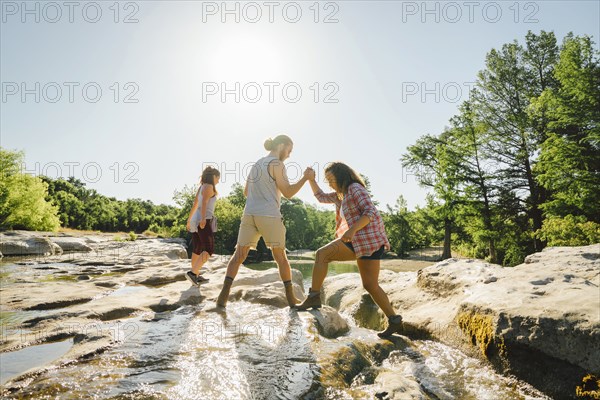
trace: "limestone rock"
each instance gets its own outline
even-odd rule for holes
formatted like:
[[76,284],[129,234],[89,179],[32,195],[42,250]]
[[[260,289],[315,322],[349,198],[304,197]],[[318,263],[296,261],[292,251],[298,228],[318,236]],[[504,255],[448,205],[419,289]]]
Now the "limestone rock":
[[420,385],[415,379],[411,379],[397,373],[389,372],[389,371],[378,374],[375,383],[381,386],[381,387],[376,394],[377,399],[390,400],[406,400],[410,399],[419,400],[426,400],[431,398],[423,390]]
[[61,248],[63,252],[89,252],[93,250],[88,244],[86,240],[82,238],[68,237],[49,237],[50,240]]
[[346,320],[333,308],[328,306],[324,306],[317,310],[310,311],[310,313],[314,318],[314,323],[319,333],[326,338],[336,338],[347,333],[350,329]]
[[17,256],[40,255],[45,256],[60,253],[60,247],[56,246],[47,238],[41,237],[31,237],[20,235],[10,235],[7,233],[0,234],[0,251],[5,256]]

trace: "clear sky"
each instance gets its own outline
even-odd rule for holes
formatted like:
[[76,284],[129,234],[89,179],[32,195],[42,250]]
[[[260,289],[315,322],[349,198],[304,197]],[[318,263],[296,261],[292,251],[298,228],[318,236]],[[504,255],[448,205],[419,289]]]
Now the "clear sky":
[[[402,168],[399,158],[420,135],[440,133],[481,70],[488,51],[516,39],[523,44],[526,31],[554,30],[560,41],[569,30],[578,35],[591,34],[598,48],[600,12],[599,0],[585,1],[529,1],[435,2],[383,1],[285,2],[115,1],[73,2],[2,1],[0,80],[2,84],[0,146],[26,152],[25,171],[54,177],[74,175],[103,194],[123,199],[135,197],[172,205],[173,190],[197,183],[203,165],[216,164],[222,173],[220,192],[227,195],[233,182],[243,183],[250,164],[264,155],[263,140],[284,132],[296,143],[288,165],[289,177],[295,180],[306,165],[321,168],[329,161],[342,160],[370,178],[374,196],[382,206],[393,203],[402,194],[411,208],[423,203],[426,191]],[[314,203],[308,184],[297,195],[303,200]]]

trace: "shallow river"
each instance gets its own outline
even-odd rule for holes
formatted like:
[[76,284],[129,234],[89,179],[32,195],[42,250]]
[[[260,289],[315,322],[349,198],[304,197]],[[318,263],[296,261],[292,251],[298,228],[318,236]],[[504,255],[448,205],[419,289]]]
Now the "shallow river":
[[[348,336],[373,340],[374,332],[353,326],[347,336],[336,339],[326,339],[310,333],[306,315],[285,309],[240,301],[230,303],[226,312],[210,311],[208,304],[184,306],[174,311],[123,319],[115,329],[122,340],[119,345],[91,358],[47,371],[28,382],[25,388],[14,394],[16,398],[61,398],[218,399],[387,398],[373,378],[373,369],[415,380],[431,399],[547,399],[542,394],[524,383],[498,374],[485,364],[454,349],[434,341],[402,339],[387,358],[358,374],[349,387],[325,387],[321,382],[320,358],[328,349],[343,341],[348,342]],[[14,352],[0,354],[1,384],[30,368],[50,363],[67,352],[72,344],[72,339],[30,347]],[[32,316],[30,312],[7,312],[0,309],[3,330],[17,329],[21,321]],[[11,284],[21,267],[5,263],[0,266],[2,286]],[[152,289],[140,286],[118,288],[111,296],[137,295]],[[356,272],[355,266],[342,264],[330,269],[330,274]],[[310,285],[310,265],[296,266],[303,271],[306,288]],[[257,269],[273,267],[267,263],[250,267]]]

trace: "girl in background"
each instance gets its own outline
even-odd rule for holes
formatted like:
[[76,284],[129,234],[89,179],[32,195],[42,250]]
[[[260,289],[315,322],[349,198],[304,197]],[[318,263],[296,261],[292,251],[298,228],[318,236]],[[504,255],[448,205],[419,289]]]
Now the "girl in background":
[[217,194],[216,186],[220,178],[220,171],[208,165],[202,173],[200,184],[194,203],[190,212],[186,226],[187,230],[192,233],[192,246],[191,271],[186,272],[186,278],[195,286],[208,282],[209,280],[200,275],[200,269],[208,259],[214,252],[214,230],[216,221],[214,217]]

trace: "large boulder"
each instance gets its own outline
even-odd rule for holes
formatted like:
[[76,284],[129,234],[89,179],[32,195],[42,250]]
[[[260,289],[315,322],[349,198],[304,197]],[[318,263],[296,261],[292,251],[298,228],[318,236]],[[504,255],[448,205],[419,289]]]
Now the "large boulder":
[[148,239],[150,240],[136,241],[134,242],[140,255],[149,256],[159,256],[166,257],[172,260],[184,259],[188,259],[188,255],[185,247],[181,243],[180,241],[175,241],[167,239]]
[[309,324],[313,326],[316,332],[317,332],[324,337],[334,339],[346,334],[351,330],[347,322],[334,308],[327,306],[323,306],[322,308],[304,313],[304,318],[309,319]]
[[47,238],[43,237],[34,236],[16,232],[6,232],[1,234],[0,235],[0,252],[5,256],[28,256],[32,255],[47,256],[61,253],[62,249]]
[[89,252],[93,250],[88,244],[84,238],[68,237],[49,237],[50,241],[57,245],[61,248],[63,252]]

